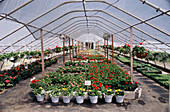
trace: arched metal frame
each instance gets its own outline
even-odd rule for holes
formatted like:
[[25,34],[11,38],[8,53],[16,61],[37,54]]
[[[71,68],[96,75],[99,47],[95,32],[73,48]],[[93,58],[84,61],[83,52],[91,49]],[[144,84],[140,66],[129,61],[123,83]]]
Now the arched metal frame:
[[[109,5],[129,15],[130,15],[130,16],[135,18],[139,20],[140,21],[142,22],[137,24],[141,24],[144,23],[154,28],[155,29],[156,29],[161,32],[169,36],[169,34],[152,25],[148,23],[146,23],[146,21],[144,21],[137,17],[119,8],[107,2],[103,1],[85,1],[88,2],[101,2]],[[61,6],[69,3],[81,2],[83,1],[67,1],[69,2],[65,2],[59,5],[47,12],[37,18],[33,20],[32,21],[32,22],[45,15],[46,14],[47,14],[53,10],[54,10]],[[147,20],[148,21],[155,18],[161,16],[159,15],[156,16],[151,18]],[[163,12],[163,14],[165,14],[169,16],[168,12],[169,12],[168,10],[167,12]],[[146,33],[146,32],[140,31],[146,35],[150,35]],[[169,45],[163,42],[160,43],[167,45],[169,48]],[[34,0],[31,0],[27,3],[29,4],[30,1],[30,3]],[[26,3],[25,5],[21,6],[21,8],[27,5]],[[103,12],[101,10],[92,10],[95,11],[100,11]],[[28,25],[31,23],[26,23],[28,24],[24,24],[26,25],[30,26]],[[119,31],[114,34],[119,33],[122,31]],[[20,9],[19,7],[16,11]],[[54,21],[52,21],[48,24],[52,24],[50,23]],[[123,32],[126,28],[122,30]],[[86,11],[88,10],[84,10],[84,12]],[[12,13],[15,12],[14,10]],[[53,32],[48,32],[51,33]],[[9,13],[8,15],[10,15]],[[2,17],[1,19],[3,19]],[[130,24],[129,26],[131,26]],[[134,26],[133,28],[135,28]],[[158,39],[157,41],[159,41]],[[32,43],[31,41],[30,43]]]

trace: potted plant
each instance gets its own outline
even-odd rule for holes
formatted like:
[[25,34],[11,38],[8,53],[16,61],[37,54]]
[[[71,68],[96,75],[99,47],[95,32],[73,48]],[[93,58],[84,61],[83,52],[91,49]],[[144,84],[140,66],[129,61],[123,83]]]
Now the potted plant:
[[31,87],[34,91],[35,96],[36,94],[37,101],[43,101],[44,100],[45,90],[44,90],[42,82],[38,79],[36,79],[35,77],[30,80],[31,82],[30,87],[31,85]]
[[113,94],[114,96],[114,91],[111,89],[103,89],[105,90],[101,92],[104,94],[105,102],[107,103],[111,103],[112,102]]
[[117,104],[118,103],[122,103],[124,99],[125,94],[123,90],[117,89],[116,91],[115,89],[115,94]]
[[71,97],[72,92],[70,88],[62,88],[62,94],[63,102],[66,103],[70,103]]
[[80,104],[84,102],[84,97],[85,93],[84,95],[85,89],[83,88],[81,88],[75,93],[76,97],[76,101],[79,105]]
[[51,97],[51,101],[54,103],[55,103],[59,102],[59,98],[60,92],[61,89],[59,89],[55,87],[53,87],[51,91],[50,89],[49,96]]
[[100,87],[95,87],[95,89],[89,90],[88,93],[90,100],[91,103],[96,104],[98,101],[98,96],[101,96],[101,94],[98,89]]
[[[132,54],[133,52],[133,56],[136,56],[138,58],[145,58],[148,54],[148,50],[143,47],[144,46],[135,46],[133,49]],[[140,43],[140,45],[144,44],[142,43]]]
[[130,47],[132,47],[128,44],[125,44],[125,45],[121,47],[119,51],[120,51],[120,53],[128,54],[130,51]]

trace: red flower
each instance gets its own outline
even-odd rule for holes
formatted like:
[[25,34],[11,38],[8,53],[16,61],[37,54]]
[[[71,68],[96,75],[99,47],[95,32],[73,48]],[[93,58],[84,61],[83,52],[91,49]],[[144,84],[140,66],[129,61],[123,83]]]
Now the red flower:
[[143,45],[143,43],[141,42],[138,44]]
[[99,87],[102,87],[102,83],[99,83]]
[[33,67],[36,68],[36,66]]
[[132,84],[130,81],[129,84]]
[[12,79],[11,75],[10,78],[11,79]]
[[111,80],[113,79],[108,79]]
[[113,77],[111,74],[110,77]]
[[98,90],[99,88],[100,87],[95,87],[95,90]]
[[1,77],[4,77],[2,76],[4,75],[0,74]]
[[16,76],[13,78],[16,79]]
[[11,81],[7,80],[6,79],[6,83],[9,83]]
[[140,47],[139,45],[138,47]]
[[58,46],[55,47],[58,48]]
[[94,77],[89,78],[92,80],[93,78]]
[[147,51],[148,51],[148,49],[144,49]]
[[128,79],[128,77],[125,78]]
[[40,79],[36,79],[36,82],[40,81],[38,80]]
[[96,87],[96,85],[93,85],[93,87]]
[[17,70],[17,68],[14,69]]
[[110,87],[111,87],[111,85],[107,86]]
[[95,73],[97,73],[97,68],[95,68]]
[[36,84],[36,80],[32,80],[32,83],[35,84]]
[[93,86],[93,84],[90,85]]
[[5,76],[7,73],[4,73]]
[[125,82],[125,84],[128,84],[128,82]]
[[137,80],[136,82],[135,80],[135,84],[138,84]]

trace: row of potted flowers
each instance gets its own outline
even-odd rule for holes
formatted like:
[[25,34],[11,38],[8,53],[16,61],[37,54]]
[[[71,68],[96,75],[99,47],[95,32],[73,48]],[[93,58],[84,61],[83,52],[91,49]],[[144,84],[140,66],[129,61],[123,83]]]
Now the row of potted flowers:
[[[117,96],[124,96],[124,90],[133,90],[138,87],[138,82],[136,82],[132,84],[129,74],[123,69],[114,63],[100,62],[92,62],[88,63],[84,60],[80,61],[77,62],[79,62],[80,66],[85,66],[88,71],[86,71],[79,73],[72,74],[68,73],[60,72],[53,72],[48,74],[44,77],[37,80],[36,79],[32,80],[32,83],[30,84],[34,91],[34,94],[38,96],[42,96],[41,94],[42,90],[52,95],[55,93],[59,95],[60,92],[62,96],[65,96],[62,98],[69,97],[73,94],[74,95],[79,96],[83,96],[85,91],[86,91],[90,98],[98,98],[98,96],[104,95],[107,100],[109,95],[113,96],[114,93],[116,97]],[[86,81],[89,81],[91,84],[88,86],[85,85]],[[76,67],[77,61],[75,61],[76,64],[70,66],[75,66]],[[70,61],[74,64],[74,60]],[[80,63],[85,63],[85,65],[81,64]]]

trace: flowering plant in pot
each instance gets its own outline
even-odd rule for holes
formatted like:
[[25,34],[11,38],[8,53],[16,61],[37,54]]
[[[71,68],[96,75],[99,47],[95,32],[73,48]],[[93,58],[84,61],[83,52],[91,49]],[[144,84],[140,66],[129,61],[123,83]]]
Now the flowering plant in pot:
[[61,47],[56,46],[56,48],[54,48],[54,51],[57,53],[61,52]]
[[48,92],[50,93],[48,93],[51,98],[51,100],[54,104],[55,103],[59,102],[59,97],[61,89],[57,88],[59,87],[53,86],[55,87],[52,86],[51,90]]
[[[147,56],[148,52],[149,51],[142,46],[136,46],[133,48],[132,54],[133,52],[133,56],[136,56],[138,58],[145,58]],[[140,45],[144,44],[142,43],[140,43]]]
[[124,99],[124,96],[125,94],[123,90],[118,89],[116,90],[115,91],[116,102],[118,103],[122,103]]
[[111,89],[106,89],[106,88],[101,92],[104,94],[105,102],[110,103],[112,102],[113,94],[114,96],[114,91]]
[[90,86],[90,90],[89,88],[88,93],[91,103],[93,103],[94,104],[98,102],[98,97],[102,95],[101,94],[98,89],[100,88],[96,86],[95,88],[94,88]]
[[44,87],[45,84],[43,84],[43,80],[36,79],[34,76],[30,81],[31,81],[31,85],[30,83],[31,88],[35,91],[33,91],[36,96],[38,102],[39,101],[43,101],[44,99],[45,92]]
[[67,87],[69,88],[64,88],[60,89],[62,90],[61,94],[62,93],[63,102],[66,103],[70,103],[72,92],[71,88]]
[[85,93],[84,95],[85,89],[83,88],[79,88],[79,90],[77,90],[75,94],[76,96],[76,102],[80,104],[84,102],[84,97]]
[[120,53],[128,54],[130,51],[130,47],[132,47],[128,44],[125,44],[125,45],[121,47],[119,51],[120,51]]

